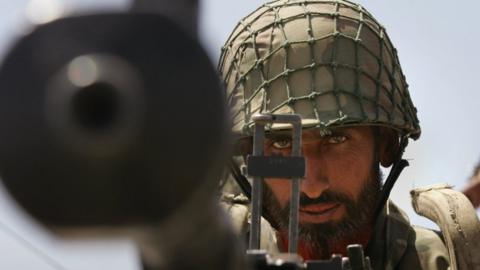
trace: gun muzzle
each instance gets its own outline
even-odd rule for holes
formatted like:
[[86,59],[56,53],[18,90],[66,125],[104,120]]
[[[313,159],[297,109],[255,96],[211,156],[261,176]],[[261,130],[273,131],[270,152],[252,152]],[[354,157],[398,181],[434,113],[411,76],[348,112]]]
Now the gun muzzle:
[[223,96],[215,70],[197,41],[171,21],[158,14],[103,14],[65,18],[42,25],[19,41],[5,59],[0,74],[0,173],[5,185],[22,206],[37,219],[51,227],[86,227],[91,226],[146,224],[166,220],[184,205],[194,202],[200,207],[202,201],[214,197],[216,184],[227,142],[227,125]]

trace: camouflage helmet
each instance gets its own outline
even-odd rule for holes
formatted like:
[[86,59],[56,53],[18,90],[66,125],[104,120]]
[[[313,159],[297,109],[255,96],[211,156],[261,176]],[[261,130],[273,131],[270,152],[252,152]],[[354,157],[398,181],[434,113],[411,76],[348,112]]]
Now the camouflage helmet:
[[[233,132],[240,136],[251,136],[253,123],[251,116],[256,113],[295,113],[301,115],[303,128],[315,127],[326,130],[331,127],[353,125],[376,125],[385,126],[395,129],[401,137],[417,139],[421,132],[415,108],[410,98],[406,81],[401,69],[396,51],[382,26],[360,5],[344,0],[280,0],[267,3],[240,21],[222,49],[222,53],[219,64],[219,69],[226,88],[227,101],[231,111],[233,123]],[[270,129],[284,129],[288,126],[275,124]]]

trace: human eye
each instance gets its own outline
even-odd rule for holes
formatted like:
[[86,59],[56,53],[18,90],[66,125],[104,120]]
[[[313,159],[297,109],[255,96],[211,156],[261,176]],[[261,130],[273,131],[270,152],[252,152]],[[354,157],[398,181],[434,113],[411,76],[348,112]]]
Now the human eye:
[[344,135],[332,135],[327,138],[327,143],[330,144],[339,144],[345,142],[347,139],[348,138]]
[[290,138],[279,138],[277,139],[272,140],[272,144],[271,145],[276,149],[285,149],[290,148],[292,143]]

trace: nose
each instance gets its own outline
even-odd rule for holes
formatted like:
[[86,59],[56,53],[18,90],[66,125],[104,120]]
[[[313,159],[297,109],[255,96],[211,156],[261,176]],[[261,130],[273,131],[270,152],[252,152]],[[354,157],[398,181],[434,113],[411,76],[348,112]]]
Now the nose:
[[305,193],[308,197],[313,198],[317,198],[326,190],[331,186],[328,179],[328,173],[326,164],[322,157],[321,153],[317,152],[312,153],[311,151],[303,151],[306,163],[306,169],[305,178],[301,182],[301,191]]

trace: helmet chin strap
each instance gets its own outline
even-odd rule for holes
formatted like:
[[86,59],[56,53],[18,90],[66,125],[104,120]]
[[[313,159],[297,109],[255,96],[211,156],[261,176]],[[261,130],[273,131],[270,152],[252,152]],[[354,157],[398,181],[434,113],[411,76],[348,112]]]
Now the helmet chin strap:
[[398,178],[405,167],[409,166],[408,161],[402,158],[405,149],[408,143],[408,137],[402,137],[398,154],[393,164],[389,174],[384,184],[382,189],[378,200],[375,207],[375,211],[373,216],[375,221],[377,219],[383,209],[385,204],[389,197],[392,189]]

